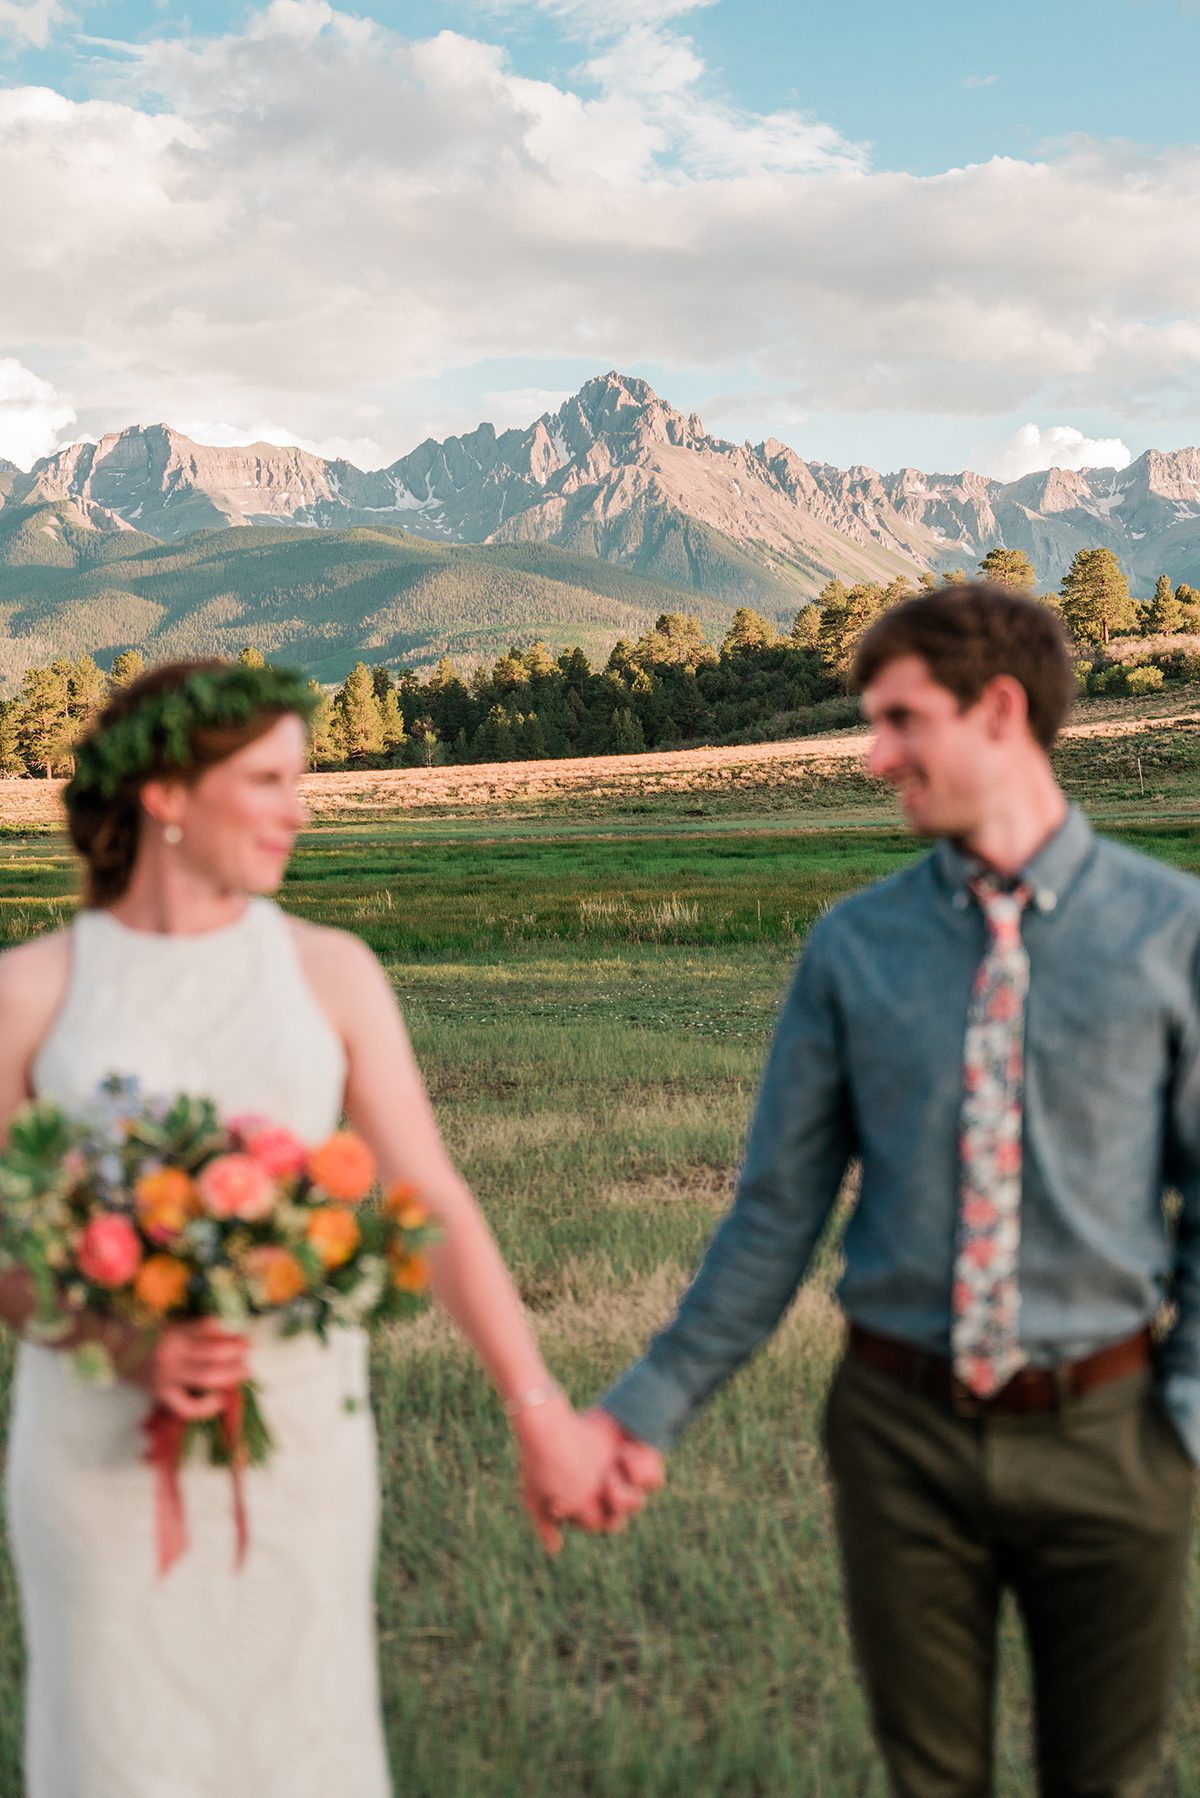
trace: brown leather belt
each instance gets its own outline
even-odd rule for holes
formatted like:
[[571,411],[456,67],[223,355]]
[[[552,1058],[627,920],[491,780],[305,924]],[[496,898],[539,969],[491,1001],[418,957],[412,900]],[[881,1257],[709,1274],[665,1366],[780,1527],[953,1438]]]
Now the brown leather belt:
[[978,1416],[1044,1413],[1059,1410],[1063,1404],[1099,1386],[1131,1375],[1151,1364],[1152,1338],[1149,1328],[1076,1361],[1049,1367],[1027,1367],[1018,1371],[1001,1390],[989,1399],[980,1399],[954,1375],[949,1358],[924,1351],[913,1345],[850,1323],[847,1350],[851,1357],[912,1389],[952,1407],[961,1416]]

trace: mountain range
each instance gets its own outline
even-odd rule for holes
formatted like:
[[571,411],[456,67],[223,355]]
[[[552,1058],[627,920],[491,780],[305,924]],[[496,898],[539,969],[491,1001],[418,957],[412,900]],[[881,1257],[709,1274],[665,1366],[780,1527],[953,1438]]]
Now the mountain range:
[[[591,635],[611,637],[665,599],[718,619],[744,603],[786,620],[834,575],[849,583],[974,565],[994,545],[1025,550],[1045,587],[1057,586],[1077,549],[1104,546],[1115,550],[1137,591],[1148,591],[1159,573],[1200,583],[1200,450],[1148,451],[1124,469],[1048,470],[1007,483],[972,473],[880,472],[807,461],[776,439],[738,445],[708,434],[698,415],[678,412],[643,382],[614,372],[590,380],[558,409],[519,431],[482,424],[470,434],[425,442],[383,470],[367,471],[290,446],[204,447],[163,425],[135,427],[60,450],[26,473],[0,462],[0,612],[11,638],[61,639],[55,618],[90,605],[92,638],[140,626],[131,641],[194,638],[170,592],[170,570],[213,565],[201,600],[214,646],[227,630],[271,648],[291,643],[312,667],[344,663],[356,632],[352,597],[367,561],[372,571],[359,639],[378,653],[424,660],[441,649],[485,653],[508,632],[533,629],[555,641],[552,592],[505,607],[524,554],[539,552],[537,579],[573,589],[568,610],[579,625],[603,563],[627,577],[618,597],[608,580]],[[475,600],[464,642],[463,619],[428,604],[406,614],[400,565],[425,581],[465,562]],[[396,630],[381,631],[375,602],[386,598],[391,563]],[[341,595],[336,625],[321,607],[322,589]],[[480,597],[490,565],[498,572],[496,605]],[[101,626],[94,601],[105,594],[112,624]],[[17,644],[8,643],[0,673],[10,675]]]

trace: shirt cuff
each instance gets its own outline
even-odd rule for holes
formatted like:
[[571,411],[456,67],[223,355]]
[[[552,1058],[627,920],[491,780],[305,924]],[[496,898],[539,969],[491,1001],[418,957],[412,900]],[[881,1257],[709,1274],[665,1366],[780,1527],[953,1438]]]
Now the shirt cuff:
[[645,1357],[633,1365],[599,1400],[600,1407],[608,1413],[631,1435],[663,1451],[672,1447],[686,1425],[694,1408],[693,1402],[677,1384]]
[[1200,1377],[1180,1372],[1167,1374],[1162,1381],[1159,1391],[1160,1403],[1177,1432],[1186,1451],[1194,1464],[1200,1466]]

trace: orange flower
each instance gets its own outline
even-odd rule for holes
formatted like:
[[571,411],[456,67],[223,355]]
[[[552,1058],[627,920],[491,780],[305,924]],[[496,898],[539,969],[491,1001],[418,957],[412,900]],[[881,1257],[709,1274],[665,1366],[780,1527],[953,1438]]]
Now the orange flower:
[[250,1250],[245,1259],[245,1267],[250,1280],[257,1289],[256,1296],[259,1302],[274,1306],[284,1305],[300,1295],[306,1288],[307,1282],[303,1268],[295,1256],[287,1249],[272,1245],[261,1245]]
[[154,1254],[146,1259],[138,1270],[134,1283],[134,1296],[152,1312],[163,1314],[182,1304],[187,1290],[190,1272],[184,1263],[167,1254]]
[[144,1233],[155,1243],[164,1243],[180,1233],[200,1208],[193,1182],[184,1170],[172,1167],[166,1167],[143,1175],[135,1183],[134,1196],[138,1220]]
[[365,1143],[352,1132],[342,1131],[334,1134],[311,1151],[308,1160],[308,1172],[311,1180],[325,1191],[331,1198],[345,1202],[357,1202],[367,1195],[375,1176],[374,1157]]
[[330,1206],[314,1211],[309,1217],[306,1229],[307,1240],[316,1249],[327,1268],[334,1268],[342,1265],[351,1258],[361,1239],[359,1225],[352,1214],[341,1207]]
[[422,1291],[429,1285],[429,1269],[426,1257],[420,1254],[407,1254],[401,1249],[393,1248],[390,1254],[392,1284],[400,1290],[414,1293]]
[[429,1224],[429,1214],[418,1198],[416,1188],[410,1184],[404,1183],[391,1186],[384,1199],[384,1209],[387,1216],[404,1230],[415,1230],[423,1228]]

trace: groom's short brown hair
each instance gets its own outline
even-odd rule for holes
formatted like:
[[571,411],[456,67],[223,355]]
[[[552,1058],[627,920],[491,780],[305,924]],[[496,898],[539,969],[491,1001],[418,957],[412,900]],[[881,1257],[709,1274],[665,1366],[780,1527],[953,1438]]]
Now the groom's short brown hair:
[[851,671],[855,686],[863,690],[891,663],[909,654],[921,657],[934,680],[953,694],[964,711],[978,700],[988,682],[1003,673],[1015,678],[1027,693],[1030,731],[1042,748],[1049,751],[1069,711],[1076,689],[1068,641],[1054,612],[1036,598],[989,582],[963,582],[913,597],[889,608],[869,627],[857,647]]

